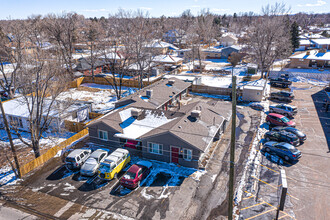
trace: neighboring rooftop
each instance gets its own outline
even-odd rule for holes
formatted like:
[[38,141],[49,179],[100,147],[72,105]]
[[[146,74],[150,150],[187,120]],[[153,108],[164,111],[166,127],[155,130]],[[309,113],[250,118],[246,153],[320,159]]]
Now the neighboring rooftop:
[[330,52],[325,52],[323,53],[317,50],[312,50],[304,53],[302,53],[295,55],[290,56],[289,58],[297,59],[301,59],[318,60],[330,60]]

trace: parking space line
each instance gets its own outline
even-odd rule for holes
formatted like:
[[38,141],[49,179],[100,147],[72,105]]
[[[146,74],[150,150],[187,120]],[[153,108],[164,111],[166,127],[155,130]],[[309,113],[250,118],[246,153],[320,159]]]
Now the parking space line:
[[[259,196],[259,199],[267,204],[272,207],[276,210],[278,208],[276,207],[275,206],[270,204],[271,203],[268,203],[261,198]],[[279,211],[282,213],[283,213],[293,219],[296,219],[287,213],[283,211]],[[249,194],[256,196],[252,193],[247,191],[243,191],[246,193],[251,193]]]
[[251,196],[243,198],[242,200],[246,200],[251,198],[255,196],[253,195],[251,195]]
[[282,216],[277,219],[281,219],[284,218],[288,216],[288,214],[286,214]]
[[256,206],[258,206],[266,203],[264,201],[247,207],[240,209],[243,210],[244,210],[255,207]]
[[261,182],[266,184],[275,189],[279,188],[277,187],[276,187],[258,178],[254,176],[251,176],[251,177],[256,179]]
[[[252,176],[250,177],[252,177],[263,183],[264,183],[277,190],[279,188],[275,186],[273,186],[273,185],[266,182],[262,180],[257,178],[258,177]],[[299,199],[295,197],[288,193],[287,194],[287,195],[294,199],[298,200],[299,202]]]
[[249,220],[257,217],[263,215],[272,211],[275,211],[277,209],[275,208],[268,210],[264,212],[258,214],[254,216],[247,218],[245,219],[248,220]]
[[262,166],[274,172],[279,173],[279,172],[268,167],[262,164],[259,164]]

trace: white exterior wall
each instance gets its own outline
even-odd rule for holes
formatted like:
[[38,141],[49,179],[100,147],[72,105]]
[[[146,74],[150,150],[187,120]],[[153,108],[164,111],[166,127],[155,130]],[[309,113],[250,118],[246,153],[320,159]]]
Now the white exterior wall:
[[263,90],[260,89],[260,87],[258,87],[255,89],[247,88],[243,88],[243,92],[242,99],[244,101],[253,101],[258,102],[262,101],[263,95]]

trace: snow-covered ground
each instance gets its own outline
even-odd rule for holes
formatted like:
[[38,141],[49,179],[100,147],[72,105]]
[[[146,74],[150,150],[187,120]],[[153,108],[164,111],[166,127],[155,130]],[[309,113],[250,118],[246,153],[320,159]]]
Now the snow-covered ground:
[[315,86],[321,86],[321,87],[329,85],[330,82],[328,81],[319,80],[315,79],[308,79],[304,77],[298,76],[294,77],[290,77],[289,80],[291,80],[293,82],[300,82],[307,83],[311,84]]
[[[74,88],[60,94],[58,97],[59,100],[75,100],[92,102],[92,111],[95,112],[101,113],[105,113],[113,109],[114,109],[115,105],[114,104],[117,100],[114,89],[111,85],[102,85],[91,83],[81,84],[82,87],[87,87],[97,89],[99,89],[99,91],[87,91],[89,90],[84,91]],[[132,94],[138,90],[135,88],[126,87],[122,87],[123,97]]]
[[8,166],[3,166],[5,167],[0,168],[0,187],[7,185],[11,185],[16,184],[17,180],[17,179],[12,169]]
[[[41,150],[42,148],[47,146],[50,147],[54,146],[60,143],[74,135],[75,135],[75,133],[69,132],[62,132],[64,133],[58,132],[53,133],[45,132],[43,133],[43,137],[40,141]],[[9,145],[9,141],[7,133],[4,129],[0,129],[0,143],[4,145]],[[28,132],[20,131],[20,134],[25,142],[30,142],[30,135]],[[13,134],[12,135],[13,141],[15,145],[20,145],[24,146],[24,145],[18,137],[17,135]]]
[[290,68],[286,68],[282,70],[284,71],[296,73],[298,72],[301,73],[311,73],[326,74],[330,74],[330,70],[325,70],[321,71],[317,69],[306,69]]

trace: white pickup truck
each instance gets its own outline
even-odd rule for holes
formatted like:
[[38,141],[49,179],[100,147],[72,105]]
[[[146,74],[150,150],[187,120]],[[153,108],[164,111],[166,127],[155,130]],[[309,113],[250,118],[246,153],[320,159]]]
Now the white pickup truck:
[[276,104],[278,105],[273,105],[269,106],[269,112],[272,113],[276,113],[289,117],[294,117],[297,113],[297,107],[291,105],[285,104]]

